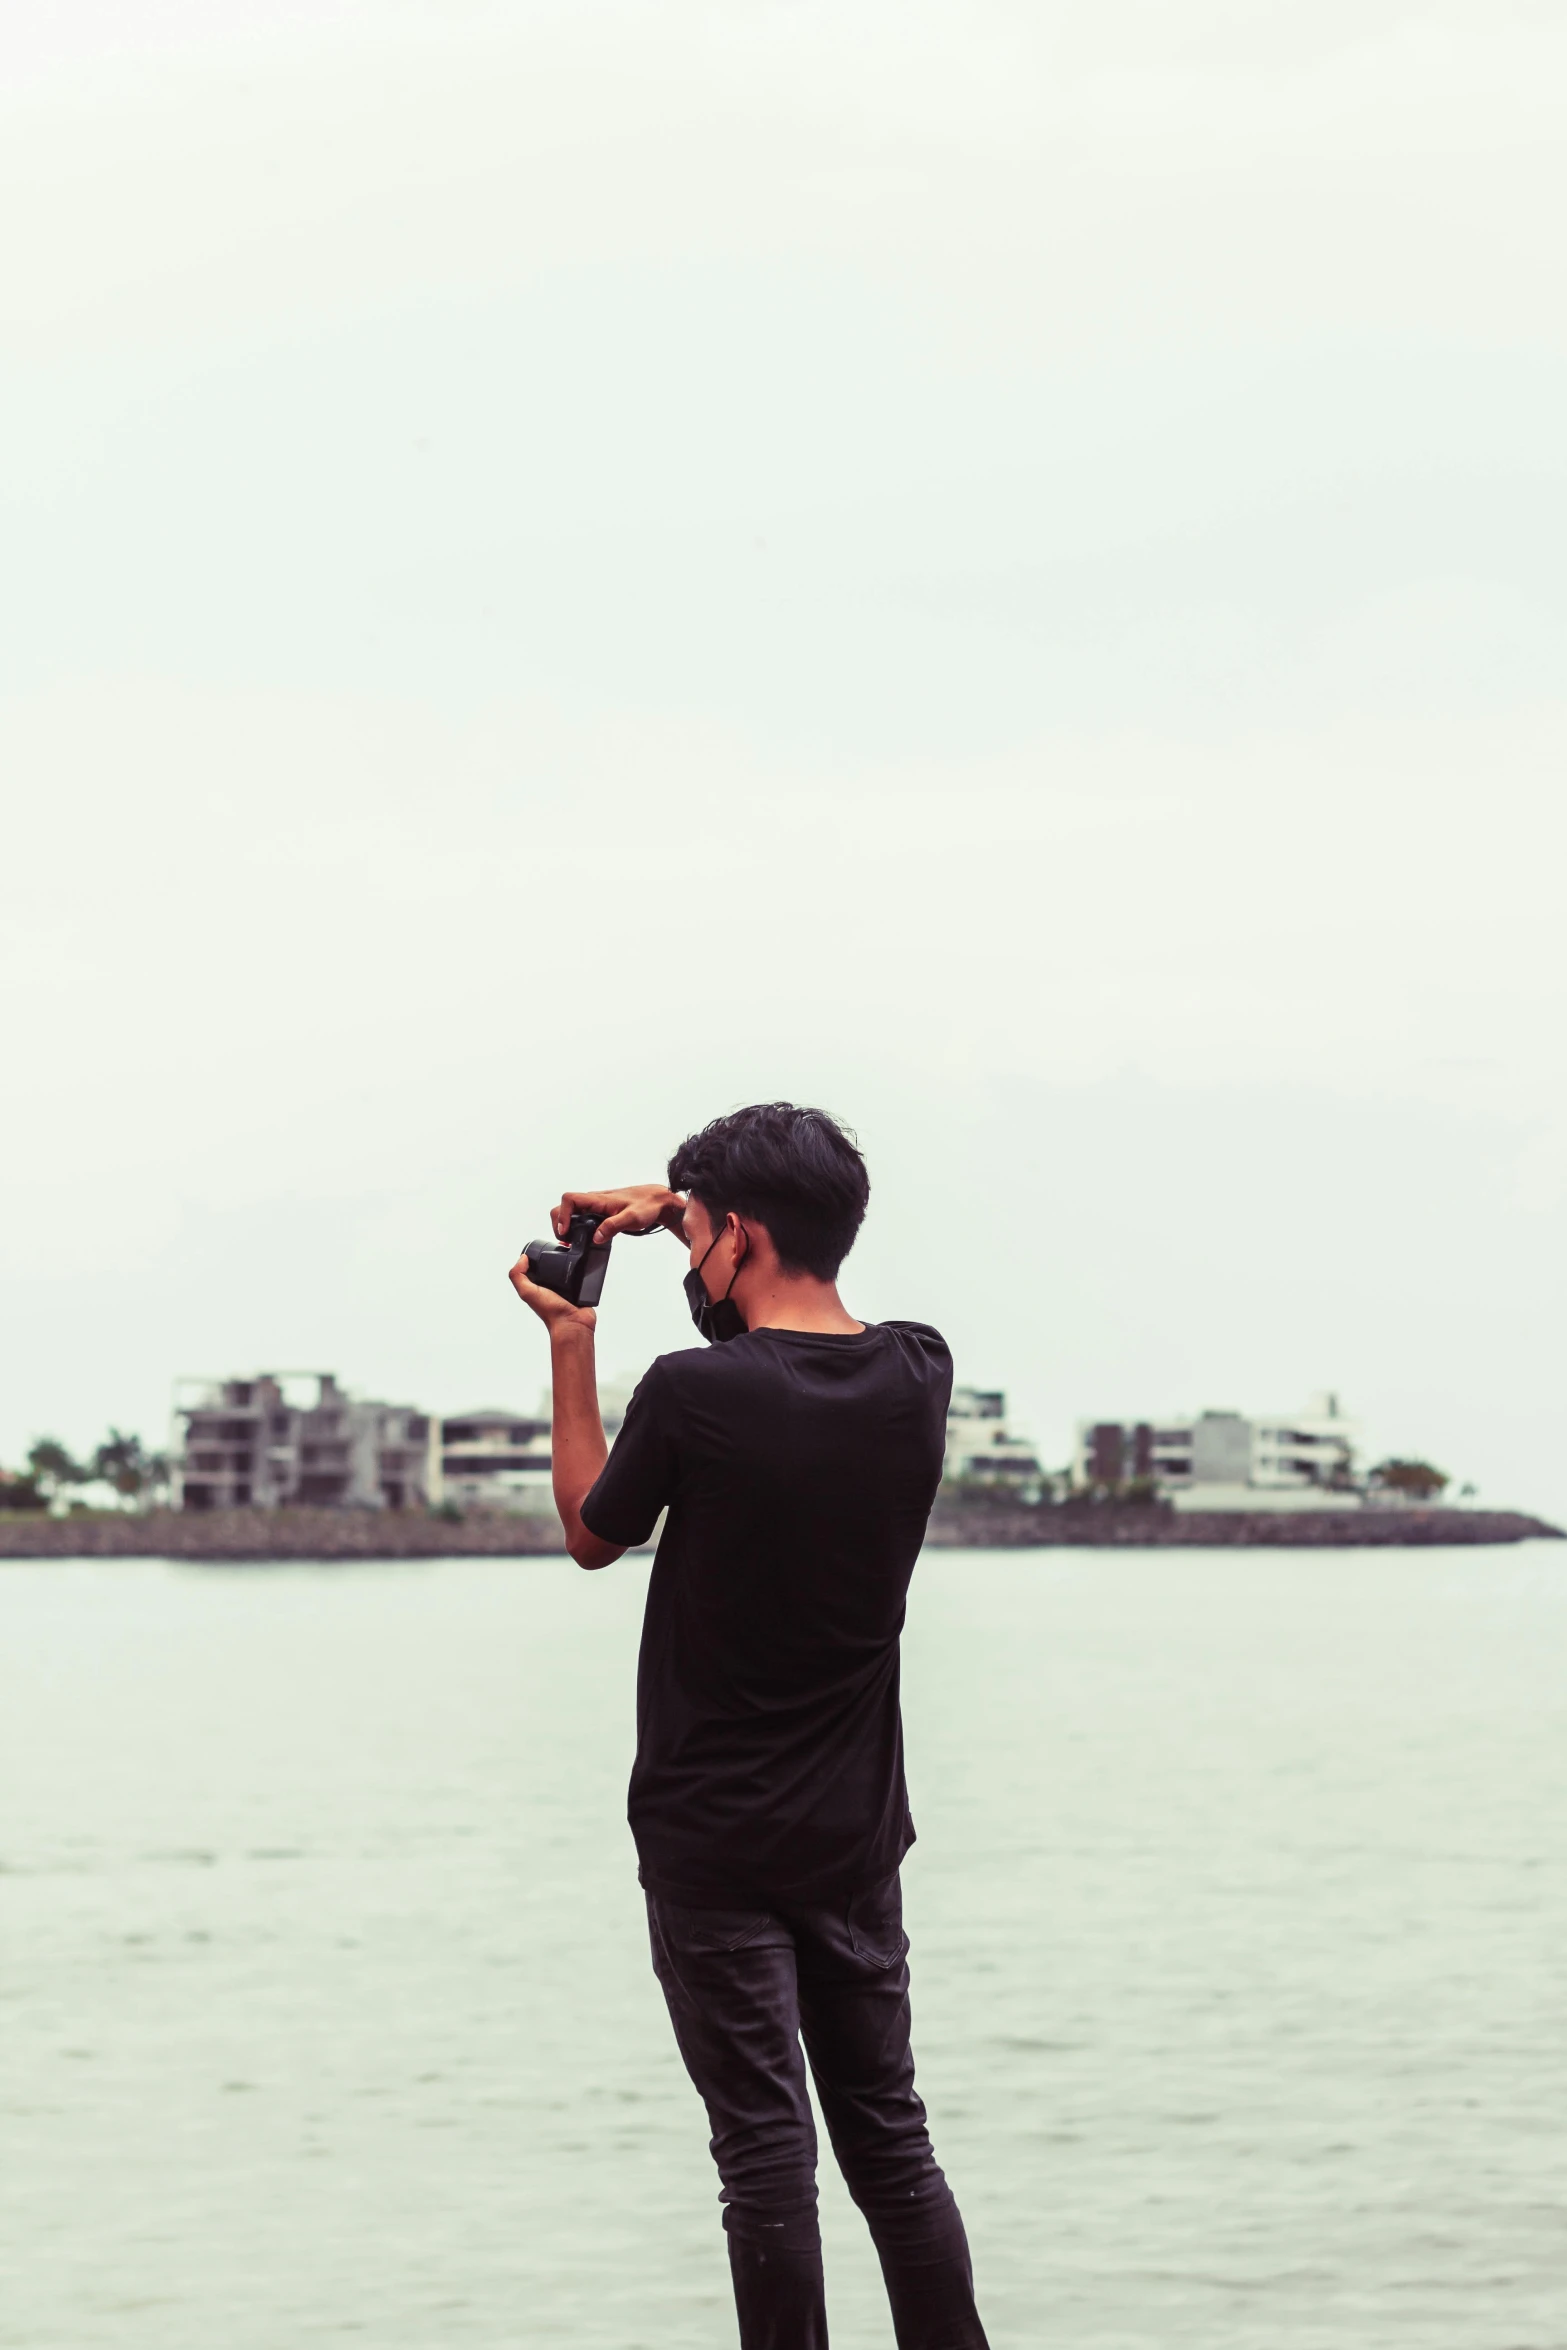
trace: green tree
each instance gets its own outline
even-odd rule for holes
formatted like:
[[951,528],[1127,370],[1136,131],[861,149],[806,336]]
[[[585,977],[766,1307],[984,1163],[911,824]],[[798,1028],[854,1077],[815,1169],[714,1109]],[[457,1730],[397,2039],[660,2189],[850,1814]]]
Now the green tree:
[[168,1463],[163,1455],[148,1452],[139,1436],[125,1433],[111,1426],[105,1439],[97,1448],[92,1458],[91,1475],[109,1483],[125,1502],[140,1502],[168,1483]]
[[30,1449],[27,1458],[30,1475],[38,1487],[53,1500],[70,1486],[85,1482],[92,1472],[77,1462],[66,1447],[56,1439],[45,1437],[36,1441]]
[[1449,1482],[1448,1475],[1427,1462],[1411,1459],[1391,1458],[1379,1464],[1372,1472],[1372,1481],[1384,1490],[1398,1493],[1419,1501],[1430,1501],[1443,1491]]

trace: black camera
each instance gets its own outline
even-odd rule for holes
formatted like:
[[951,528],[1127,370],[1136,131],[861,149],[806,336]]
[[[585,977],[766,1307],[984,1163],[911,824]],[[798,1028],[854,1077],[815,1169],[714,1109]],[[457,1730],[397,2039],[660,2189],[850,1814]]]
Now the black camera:
[[602,1218],[583,1212],[572,1213],[565,1244],[549,1239],[528,1242],[526,1249],[529,1276],[536,1284],[562,1295],[573,1305],[595,1307],[602,1293],[612,1241],[600,1249],[592,1244]]

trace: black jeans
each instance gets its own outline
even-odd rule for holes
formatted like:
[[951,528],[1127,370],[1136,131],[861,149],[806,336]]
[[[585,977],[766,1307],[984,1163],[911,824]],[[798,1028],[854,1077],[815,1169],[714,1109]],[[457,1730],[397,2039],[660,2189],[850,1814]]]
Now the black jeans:
[[898,1876],[851,1899],[824,1906],[723,1910],[685,1908],[647,1895],[653,1961],[686,2066],[707,2108],[719,2174],[743,2350],[824,2350],[827,2340],[816,2182],[817,2141],[806,2084],[807,2057],[832,2146],[852,2196],[867,2219],[886,2281],[899,2350],[985,2350],[962,2220],[931,2147],[911,2054],[909,1978]]

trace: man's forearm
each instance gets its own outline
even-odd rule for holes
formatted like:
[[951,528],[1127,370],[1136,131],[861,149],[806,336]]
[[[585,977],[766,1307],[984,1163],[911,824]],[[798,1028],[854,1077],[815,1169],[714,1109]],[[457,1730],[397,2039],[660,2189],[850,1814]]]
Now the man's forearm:
[[597,1399],[594,1336],[592,1328],[566,1323],[551,1329],[552,1413],[552,1468],[554,1497],[571,1555],[585,1566],[601,1566],[620,1555],[617,1547],[604,1543],[583,1525],[580,1506],[603,1468],[608,1452]]

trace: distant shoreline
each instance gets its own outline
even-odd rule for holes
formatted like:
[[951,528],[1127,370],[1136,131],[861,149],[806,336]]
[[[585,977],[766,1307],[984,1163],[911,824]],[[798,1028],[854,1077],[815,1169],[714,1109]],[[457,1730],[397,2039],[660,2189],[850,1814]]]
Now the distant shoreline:
[[1168,1504],[1065,1503],[1047,1507],[951,1505],[938,1501],[927,1536],[929,1546],[975,1548],[1159,1548],[1328,1549],[1462,1547],[1504,1545],[1531,1539],[1564,1539],[1562,1529],[1524,1513],[1446,1506],[1371,1506],[1350,1510],[1177,1511]]
[[[561,1556],[564,1542],[555,1520],[482,1511],[452,1519],[416,1512],[298,1509],[84,1514],[65,1518],[0,1516],[0,1560],[152,1558],[233,1564],[342,1563],[466,1557]],[[927,1537],[929,1547],[1004,1550],[1043,1548],[1352,1548],[1493,1546],[1540,1538],[1563,1539],[1561,1529],[1522,1513],[1436,1506],[1323,1512],[1287,1511],[1180,1513],[1166,1506],[1104,1503],[1037,1507],[938,1502]]]

